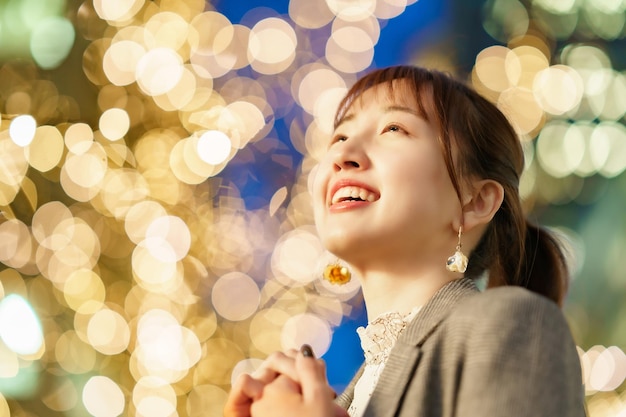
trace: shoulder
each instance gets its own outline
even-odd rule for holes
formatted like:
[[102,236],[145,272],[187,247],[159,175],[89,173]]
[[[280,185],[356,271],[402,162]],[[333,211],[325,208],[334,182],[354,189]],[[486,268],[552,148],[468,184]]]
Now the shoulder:
[[559,306],[551,300],[520,287],[509,286],[491,289],[464,298],[457,303],[424,346],[425,363],[432,362],[431,367],[441,374],[441,380],[452,381],[459,416],[496,415],[508,415],[527,416],[582,415],[584,397],[579,357],[566,320]]
[[516,351],[520,349],[545,349],[549,350],[576,349],[566,318],[558,305],[547,298],[521,287],[508,286],[489,289],[461,301],[447,318],[445,326],[450,332],[457,334],[452,338],[465,337],[463,344],[471,343],[481,347],[492,346]]
[[564,319],[563,313],[556,303],[543,296],[518,286],[508,286],[489,289],[467,298],[460,302],[452,313],[452,316],[459,316],[482,321],[487,320],[494,320],[496,321],[514,318],[521,320],[530,319],[537,315],[547,315],[555,317],[557,319]]

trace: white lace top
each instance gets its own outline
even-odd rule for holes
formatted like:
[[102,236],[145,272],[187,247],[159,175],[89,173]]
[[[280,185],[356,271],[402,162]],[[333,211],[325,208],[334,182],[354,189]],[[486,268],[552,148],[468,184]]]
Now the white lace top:
[[353,399],[347,413],[352,417],[361,417],[365,410],[391,351],[397,339],[406,326],[416,315],[421,307],[416,307],[409,313],[404,316],[396,312],[390,312],[382,314],[368,324],[365,328],[359,327],[357,330],[365,356],[365,367],[363,372],[356,384]]

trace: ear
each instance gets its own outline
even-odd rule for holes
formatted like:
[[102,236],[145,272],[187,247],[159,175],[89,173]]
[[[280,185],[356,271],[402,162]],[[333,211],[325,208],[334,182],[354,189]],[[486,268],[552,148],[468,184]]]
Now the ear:
[[467,195],[463,207],[463,224],[464,230],[469,231],[475,227],[488,224],[495,215],[502,203],[504,198],[504,190],[501,184],[493,180],[485,179],[473,183],[473,191],[471,195]]

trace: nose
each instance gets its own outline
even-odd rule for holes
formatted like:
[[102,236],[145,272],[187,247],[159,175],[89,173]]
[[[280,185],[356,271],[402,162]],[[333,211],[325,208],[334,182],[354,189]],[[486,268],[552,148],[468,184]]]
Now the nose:
[[363,146],[358,144],[356,140],[348,139],[336,146],[337,151],[334,156],[334,165],[336,171],[359,169],[365,169],[369,163],[369,159],[366,151]]

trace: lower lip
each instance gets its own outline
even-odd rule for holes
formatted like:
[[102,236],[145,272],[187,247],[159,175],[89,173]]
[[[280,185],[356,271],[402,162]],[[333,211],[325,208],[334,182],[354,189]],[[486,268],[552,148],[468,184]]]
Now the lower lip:
[[367,206],[372,203],[368,201],[344,201],[338,203],[332,204],[329,209],[330,212],[341,212],[361,208]]

